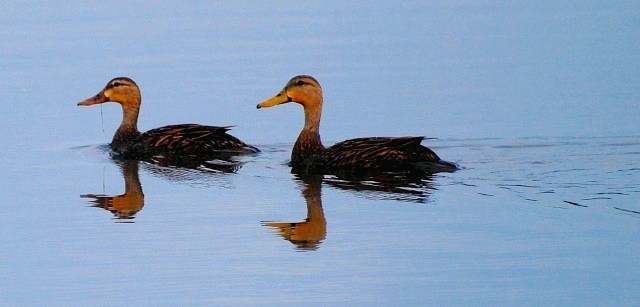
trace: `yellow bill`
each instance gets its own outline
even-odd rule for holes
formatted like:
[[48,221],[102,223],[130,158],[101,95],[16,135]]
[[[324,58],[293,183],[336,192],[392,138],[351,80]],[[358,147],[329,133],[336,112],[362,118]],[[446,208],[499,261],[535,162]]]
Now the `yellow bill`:
[[286,94],[286,90],[284,89],[281,91],[276,95],[258,104],[257,107],[258,109],[268,107],[270,107],[285,103],[290,102],[292,101],[290,97]]
[[93,97],[87,99],[78,103],[77,105],[80,106],[86,106],[103,103],[109,101],[109,100],[103,92],[100,92],[100,93]]

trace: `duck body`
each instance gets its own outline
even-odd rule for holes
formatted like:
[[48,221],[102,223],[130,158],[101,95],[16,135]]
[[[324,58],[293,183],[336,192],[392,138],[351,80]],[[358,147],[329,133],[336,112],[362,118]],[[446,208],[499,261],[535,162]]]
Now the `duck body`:
[[223,154],[239,154],[260,152],[258,148],[247,144],[227,133],[229,126],[224,127],[189,124],[172,125],[153,129],[143,133],[139,132],[137,125],[138,116],[141,103],[141,93],[136,83],[129,78],[122,77],[112,79],[101,92],[95,96],[78,103],[79,106],[87,106],[111,101],[119,103],[122,107],[123,113],[123,121],[114,136],[110,145],[114,155],[120,158],[129,159],[146,159],[158,155],[170,158],[190,158],[207,159]]
[[327,148],[323,146],[319,132],[319,128],[322,106],[322,90],[317,80],[310,76],[303,75],[292,78],[279,94],[257,105],[258,108],[269,107],[293,101],[299,103],[304,107],[305,115],[305,125],[294,145],[292,152],[290,164],[295,172],[318,173],[342,173],[346,172],[365,173],[414,171],[427,169],[434,170],[454,170],[458,167],[453,163],[442,160],[436,153],[420,144],[425,138],[420,136],[410,137],[371,137],[351,139],[337,143]]
[[363,172],[368,170],[383,171],[403,171],[418,168],[422,165],[431,164],[435,166],[454,167],[456,166],[449,162],[441,160],[431,149],[421,145],[424,137],[370,137],[366,138],[359,138],[343,141],[329,147],[318,155],[318,167],[320,170],[337,171],[347,169]]
[[237,154],[258,153],[259,149],[243,142],[237,138],[227,133],[231,127],[208,126],[195,124],[180,124],[166,126],[150,130],[133,137],[115,138],[110,145],[116,156],[129,159],[145,159],[153,156],[176,157],[209,158],[229,154]]
[[430,149],[420,144],[425,137],[366,137],[346,140],[312,153],[299,150],[292,152],[290,165],[296,172],[307,173],[336,173],[351,172],[359,174],[383,172],[401,172],[422,169],[455,169],[456,165],[450,162],[442,160]]

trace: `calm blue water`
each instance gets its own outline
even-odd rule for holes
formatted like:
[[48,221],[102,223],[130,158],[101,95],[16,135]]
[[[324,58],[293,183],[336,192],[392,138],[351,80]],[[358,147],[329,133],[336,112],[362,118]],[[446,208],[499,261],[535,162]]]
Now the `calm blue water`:
[[[492,2],[347,4],[343,3],[301,4],[181,4],[80,2],[51,5],[36,3],[0,3],[0,122],[2,150],[0,189],[0,305],[84,304],[264,304],[313,302],[319,304],[601,304],[632,305],[640,302],[640,240],[640,104],[640,6],[637,2],[594,3],[549,2],[496,4]],[[303,121],[301,107],[292,104],[256,111],[255,104],[279,91],[291,76],[310,73],[321,82],[326,96],[321,133],[326,145],[348,138],[367,136],[422,135],[439,138],[424,142],[445,159],[457,162],[463,169],[413,182],[346,181],[340,178],[296,178],[285,164]],[[119,106],[112,104],[81,109],[75,103],[96,94],[111,78],[128,75],[141,85],[143,104],[139,125],[141,131],[178,122],[236,126],[231,134],[264,150],[259,155],[239,157],[241,168],[234,173],[164,168],[147,163],[124,164],[111,160],[105,148],[121,119]]]

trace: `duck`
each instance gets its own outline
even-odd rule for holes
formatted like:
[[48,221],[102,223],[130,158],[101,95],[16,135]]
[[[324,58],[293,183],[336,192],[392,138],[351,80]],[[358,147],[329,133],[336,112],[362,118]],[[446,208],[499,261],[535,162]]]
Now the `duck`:
[[435,152],[420,143],[426,138],[422,136],[392,137],[365,137],[346,140],[325,148],[322,142],[319,131],[323,102],[323,94],[321,85],[314,77],[307,75],[300,75],[294,77],[287,82],[283,89],[274,96],[256,105],[258,109],[271,107],[292,102],[302,105],[304,112],[304,126],[293,147],[289,164],[296,173],[324,173],[328,174],[343,173],[366,173],[399,172],[421,170],[456,170],[458,165],[441,159]]
[[256,147],[247,144],[227,133],[233,126],[210,126],[195,124],[184,124],[170,125],[154,129],[141,133],[138,129],[137,125],[141,104],[141,92],[139,86],[129,77],[118,77],[109,81],[105,87],[97,95],[79,102],[77,106],[88,106],[110,102],[115,102],[121,105],[123,114],[122,123],[116,131],[109,145],[116,157],[126,159],[147,159],[158,155],[173,158],[199,158],[206,159],[220,155],[256,153],[261,151]]

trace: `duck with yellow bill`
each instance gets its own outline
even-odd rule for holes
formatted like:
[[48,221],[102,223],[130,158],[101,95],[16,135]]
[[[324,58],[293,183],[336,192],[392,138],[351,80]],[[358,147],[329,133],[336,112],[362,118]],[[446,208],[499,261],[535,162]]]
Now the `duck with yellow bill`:
[[296,172],[329,173],[352,172],[367,173],[405,171],[422,170],[422,169],[451,171],[457,168],[455,164],[441,159],[436,153],[420,144],[425,138],[420,136],[410,137],[369,137],[346,140],[329,147],[325,147],[320,139],[319,129],[323,103],[323,95],[321,86],[315,78],[307,75],[300,75],[291,79],[279,93],[257,105],[257,109],[293,102],[300,104],[304,108],[305,120],[304,126],[295,143],[292,151],[290,164]]

